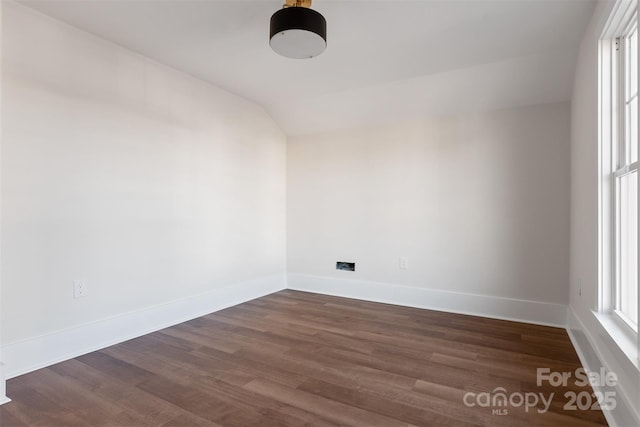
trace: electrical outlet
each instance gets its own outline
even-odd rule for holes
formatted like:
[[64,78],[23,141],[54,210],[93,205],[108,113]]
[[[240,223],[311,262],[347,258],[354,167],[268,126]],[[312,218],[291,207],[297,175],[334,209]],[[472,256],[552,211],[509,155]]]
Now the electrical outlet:
[[408,259],[409,258],[403,257],[399,257],[399,268],[403,270],[407,270],[409,268]]
[[73,281],[74,298],[79,298],[86,297],[88,294],[88,290],[87,285],[85,282],[78,280]]

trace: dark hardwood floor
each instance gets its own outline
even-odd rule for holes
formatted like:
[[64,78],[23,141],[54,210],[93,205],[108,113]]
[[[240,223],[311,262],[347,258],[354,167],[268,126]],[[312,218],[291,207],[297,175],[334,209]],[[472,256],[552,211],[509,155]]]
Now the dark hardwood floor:
[[[551,372],[574,372],[581,365],[564,329],[380,304],[292,291],[283,291],[58,364],[8,381],[8,395],[14,401],[0,407],[0,426],[262,426],[335,425],[394,426],[399,425],[438,426],[496,425],[501,426],[574,426],[607,425],[601,410],[565,411],[566,393],[593,390],[576,386],[571,379],[565,387],[536,384],[537,368],[549,368]],[[541,393],[546,399],[555,394],[546,413],[543,402],[528,409],[518,405],[523,397],[531,401]],[[511,404],[492,406],[495,389],[502,387]]]

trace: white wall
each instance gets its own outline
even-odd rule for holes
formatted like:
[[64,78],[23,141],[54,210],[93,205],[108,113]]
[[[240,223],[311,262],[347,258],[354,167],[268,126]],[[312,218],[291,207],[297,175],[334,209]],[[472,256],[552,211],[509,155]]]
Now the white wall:
[[[6,396],[6,388],[3,359],[2,354],[2,334],[0,333],[0,404],[6,403],[8,400]],[[1,152],[2,140],[2,100],[2,80],[0,77],[0,150]],[[1,47],[3,36],[2,15],[3,7],[3,2],[0,2],[0,45]],[[0,282],[0,306],[1,308],[2,296],[2,291],[1,280]],[[2,330],[2,321],[1,310],[0,313],[0,331]],[[2,61],[2,50],[0,47],[0,65]],[[2,268],[1,263],[1,255],[0,258],[0,272]],[[0,210],[0,219],[1,217],[1,208]],[[0,275],[0,281],[1,279],[1,273]],[[1,228],[0,233],[1,235]]]
[[[3,31],[2,228],[2,345],[6,347],[48,334],[247,281],[279,274],[285,287],[285,175],[286,137],[259,106],[13,3],[4,1]],[[87,282],[89,297],[74,300],[72,286],[74,279]]]
[[[599,1],[590,24],[585,33],[581,46],[576,70],[572,103],[571,130],[571,249],[570,269],[571,282],[569,328],[583,360],[590,368],[596,370],[603,366],[616,373],[619,379],[617,407],[611,415],[619,426],[640,425],[640,413],[637,408],[640,397],[640,373],[611,339],[593,314],[598,305],[598,114],[598,40],[613,5],[613,1]],[[580,285],[583,290],[579,296]]]
[[[569,103],[558,103],[449,118],[407,122],[389,126],[290,138],[287,155],[287,234],[289,282],[304,282],[304,276],[357,280],[496,297],[562,304],[568,303],[569,211]],[[355,273],[336,271],[334,263],[339,260],[356,261]],[[408,257],[409,270],[399,270],[399,256]]]

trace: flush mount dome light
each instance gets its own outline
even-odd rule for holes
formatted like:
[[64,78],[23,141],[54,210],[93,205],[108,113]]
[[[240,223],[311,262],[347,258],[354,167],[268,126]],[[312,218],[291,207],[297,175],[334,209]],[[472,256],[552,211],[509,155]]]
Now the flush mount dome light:
[[270,45],[274,51],[283,56],[296,59],[312,58],[322,53],[326,48],[326,20],[320,13],[309,8],[312,0],[287,0],[283,8],[272,15],[270,23]]

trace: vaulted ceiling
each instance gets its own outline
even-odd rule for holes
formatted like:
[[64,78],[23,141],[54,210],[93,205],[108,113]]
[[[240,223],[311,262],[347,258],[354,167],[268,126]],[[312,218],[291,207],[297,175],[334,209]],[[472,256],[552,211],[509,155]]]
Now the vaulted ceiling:
[[419,117],[452,114],[570,100],[578,45],[596,2],[590,0],[410,1],[354,0],[350,1],[314,0],[313,8],[324,15],[328,23],[328,48],[321,56],[306,60],[291,60],[275,54],[268,45],[269,17],[282,6],[282,0],[228,1],[206,0],[21,0],[22,4],[254,101],[263,106],[289,136]]

